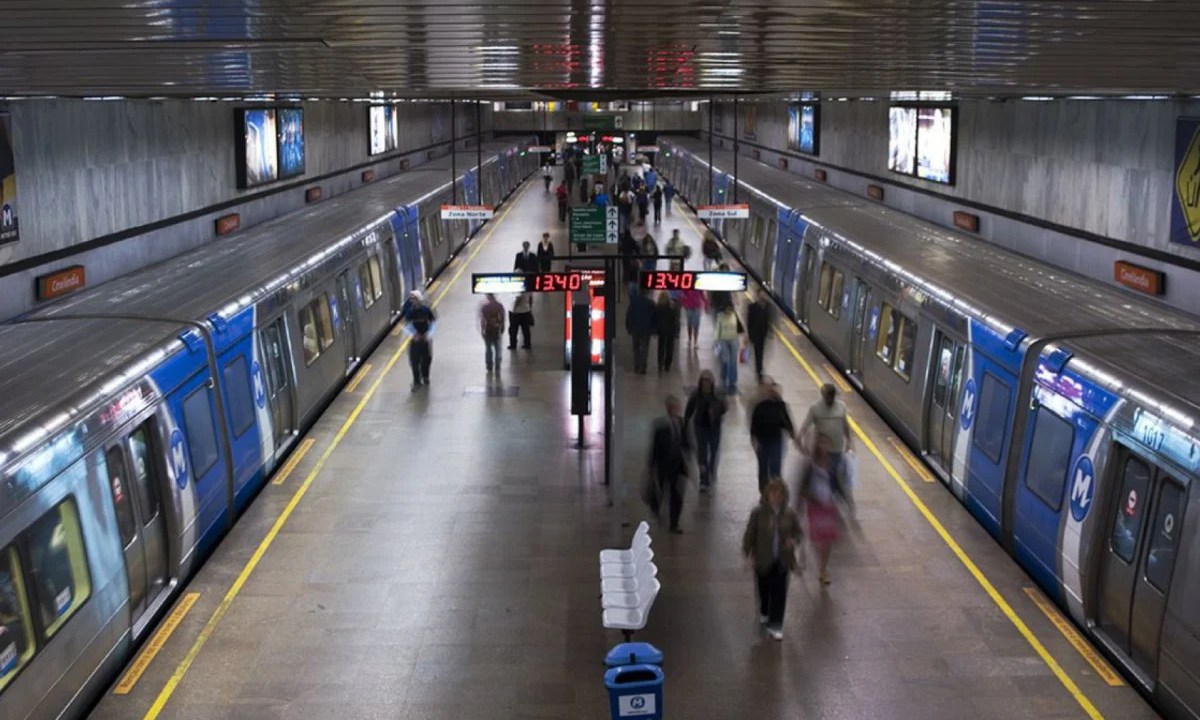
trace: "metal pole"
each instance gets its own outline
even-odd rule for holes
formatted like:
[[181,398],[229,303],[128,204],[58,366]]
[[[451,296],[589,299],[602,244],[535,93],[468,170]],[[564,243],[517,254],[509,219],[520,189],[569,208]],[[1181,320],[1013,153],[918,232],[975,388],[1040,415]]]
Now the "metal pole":
[[733,161],[733,198],[732,202],[737,203],[738,199],[738,165],[739,145],[738,140],[739,136],[737,123],[739,98],[735,94],[734,101],[734,106]]
[[458,204],[457,189],[457,185],[456,154],[455,150],[456,140],[456,106],[453,98],[450,102],[451,116],[451,142],[450,140],[452,199],[452,204]]
[[614,414],[614,392],[616,352],[614,344],[616,334],[613,320],[616,316],[617,258],[613,256],[605,256],[605,282],[604,287],[605,309],[605,395],[604,399],[605,409],[604,447],[605,451],[605,485],[611,485],[615,474],[613,466],[614,455],[613,450]]
[[709,167],[708,171],[709,189],[709,204],[714,204],[713,165],[714,122],[715,104],[715,99],[710,95],[709,108],[708,159]]
[[[476,124],[477,172],[476,183],[481,185],[482,181],[482,101],[476,101]],[[483,199],[481,193],[479,198]]]

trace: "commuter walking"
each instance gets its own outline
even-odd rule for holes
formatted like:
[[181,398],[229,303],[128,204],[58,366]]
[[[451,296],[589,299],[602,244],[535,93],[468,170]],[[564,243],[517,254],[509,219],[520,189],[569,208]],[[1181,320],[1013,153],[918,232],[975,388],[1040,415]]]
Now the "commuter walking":
[[562,182],[556,188],[555,193],[557,201],[559,220],[561,222],[566,222],[569,204],[569,191],[566,183]]
[[654,315],[655,334],[657,335],[657,348],[658,370],[660,374],[671,370],[674,354],[674,350],[680,330],[680,313],[679,308],[667,292],[661,292],[658,297]]
[[773,312],[765,289],[760,288],[757,293],[755,302],[751,303],[747,310],[747,334],[753,349],[756,375],[758,382],[762,384],[765,345],[773,323]]
[[659,186],[655,186],[650,194],[654,217],[654,224],[657,225],[661,224],[663,197],[663,189]]
[[690,249],[683,241],[679,229],[674,229],[671,236],[666,246],[666,254],[672,258],[669,262],[670,269],[678,271],[683,270],[685,260],[690,253]]
[[632,194],[627,185],[623,187],[618,183],[617,203],[620,226],[622,232],[630,227],[633,207],[633,201]]
[[706,492],[711,483],[716,481],[723,419],[727,409],[726,401],[716,392],[716,383],[712,372],[706,369],[700,373],[697,386],[689,398],[684,412],[685,427],[690,426],[695,439],[700,488],[701,492]]
[[522,349],[531,349],[531,329],[534,325],[532,293],[523,292],[515,299],[510,313],[509,334],[509,342],[508,349],[515,350],[519,330],[522,336],[523,342]]
[[698,335],[702,313],[707,307],[707,299],[703,291],[698,290],[693,287],[681,292],[680,301],[685,313],[689,348],[696,349],[698,345]]
[[669,528],[671,533],[682,534],[679,523],[688,473],[687,455],[691,450],[691,445],[683,424],[680,401],[674,395],[666,398],[666,415],[655,422],[652,438],[649,469],[652,474],[651,482],[657,485],[650,494],[652,511],[658,516],[660,499],[666,496],[669,507]]
[[795,432],[787,406],[780,396],[778,385],[768,379],[763,388],[763,396],[753,408],[750,425],[751,440],[758,460],[758,482],[760,493],[764,491],[769,480],[781,475],[784,450],[784,435],[794,438]]
[[550,233],[544,232],[536,252],[540,272],[550,272],[552,268],[552,259],[555,253],[554,247],[550,239]]
[[737,394],[737,388],[739,341],[739,335],[742,331],[736,314],[731,305],[724,308],[716,315],[716,347],[717,355],[721,365],[721,381],[724,392],[731,394]]
[[432,308],[425,304],[424,299],[420,292],[413,290],[401,311],[402,318],[407,322],[406,329],[411,334],[409,356],[413,377],[412,390],[416,390],[422,386],[429,386],[432,360],[432,336],[436,323],[436,316]]
[[[735,308],[735,302],[732,292],[723,290],[711,291],[709,294],[709,302],[713,310],[718,314],[729,308]],[[719,271],[729,271],[728,264],[722,263],[715,269]],[[743,331],[739,319],[739,333]]]
[[539,269],[539,262],[536,254],[531,251],[531,244],[527,241],[522,242],[522,251],[515,254],[513,269],[516,272],[531,273],[537,273]]
[[649,197],[646,187],[643,185],[638,187],[635,193],[635,200],[638,208],[639,220],[642,225],[647,224],[648,215]]
[[653,166],[649,165],[645,171],[644,178],[648,192],[651,191],[656,187],[657,183],[658,175]]
[[673,200],[676,194],[676,190],[673,184],[670,180],[666,180],[663,190],[663,198],[666,208],[666,215],[672,215],[672,206]]
[[545,192],[549,193],[551,184],[553,180],[553,170],[550,164],[548,162],[543,165],[541,170],[545,188]]
[[722,255],[718,241],[713,233],[709,230],[706,234],[702,243],[702,253],[704,260],[704,270],[713,270],[721,263]]
[[835,492],[845,500],[852,519],[855,515],[855,507],[852,491],[849,485],[849,461],[846,454],[852,451],[852,435],[846,406],[837,396],[837,388],[831,384],[826,384],[821,387],[821,399],[810,407],[800,428],[799,437],[802,443],[808,440],[810,431],[815,434],[808,447],[815,447],[817,438],[824,436],[827,440],[827,451],[832,468],[832,478],[835,485]]
[[782,631],[790,573],[801,568],[796,552],[803,539],[798,513],[789,505],[787,486],[780,478],[773,478],[767,486],[758,506],[751,512],[742,540],[742,551],[754,567],[759,608],[759,621],[774,640],[779,641],[783,639]]
[[800,493],[805,505],[810,538],[819,560],[820,579],[821,585],[829,585],[831,581],[828,570],[833,545],[839,538],[839,513],[835,499],[837,485],[836,474],[829,450],[830,438],[823,434],[818,434],[811,460],[800,482]]
[[632,336],[634,359],[634,371],[639,374],[646,374],[647,368],[650,336],[654,329],[655,313],[655,308],[646,291],[639,289],[630,295],[626,318],[626,330]]
[[485,363],[488,374],[494,371],[498,374],[501,369],[502,360],[501,347],[501,338],[505,329],[505,309],[492,293],[488,293],[480,307],[479,312],[480,331],[485,345]]
[[622,256],[623,269],[627,286],[627,293],[631,298],[635,293],[638,285],[639,263],[635,256],[640,253],[640,247],[627,226],[622,231],[619,244],[619,251]]
[[[659,248],[653,236],[648,234],[643,237],[641,250],[641,254],[645,256],[657,256],[659,253]],[[641,269],[647,271],[654,271],[657,267],[657,259],[654,257],[646,257],[641,260]]]
[[588,191],[589,190],[588,183],[588,178],[582,175],[579,179],[579,199],[581,204],[585,204],[589,202]]

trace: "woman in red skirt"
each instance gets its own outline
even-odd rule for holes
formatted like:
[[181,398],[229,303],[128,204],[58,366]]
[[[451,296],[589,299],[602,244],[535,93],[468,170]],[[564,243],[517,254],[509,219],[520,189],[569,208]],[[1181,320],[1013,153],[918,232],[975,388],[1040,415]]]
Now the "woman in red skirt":
[[834,466],[829,451],[830,441],[826,435],[818,435],[810,464],[801,481],[800,494],[805,501],[808,527],[808,535],[818,555],[821,585],[828,585],[831,581],[828,574],[828,568],[832,547],[839,537],[841,524],[838,507],[834,497],[836,485],[833,478]]

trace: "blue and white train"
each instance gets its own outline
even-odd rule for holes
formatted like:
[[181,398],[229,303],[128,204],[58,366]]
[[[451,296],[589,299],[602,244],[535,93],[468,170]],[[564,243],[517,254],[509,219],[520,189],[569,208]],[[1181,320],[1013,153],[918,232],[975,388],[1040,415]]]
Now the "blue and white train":
[[[1200,718],[1200,494],[1191,487],[1200,477],[1200,320],[1157,303],[1059,270],[959,232],[949,230],[779,170],[743,158],[736,188],[738,201],[751,204],[749,219],[715,221],[711,227],[766,285],[793,320],[815,341],[998,541],[1110,656],[1168,718]],[[715,202],[733,201],[732,154],[722,150],[708,163],[706,142],[681,137],[660,139],[658,165],[692,203]]]
[[[324,406],[395,323],[408,290],[424,288],[467,242],[480,224],[439,219],[440,205],[452,201],[450,162],[442,158],[76,295],[0,327],[0,718],[80,717],[107,687],[204,557],[212,550]],[[523,139],[484,144],[482,169],[470,168],[455,179],[459,201],[500,205],[539,164]]]

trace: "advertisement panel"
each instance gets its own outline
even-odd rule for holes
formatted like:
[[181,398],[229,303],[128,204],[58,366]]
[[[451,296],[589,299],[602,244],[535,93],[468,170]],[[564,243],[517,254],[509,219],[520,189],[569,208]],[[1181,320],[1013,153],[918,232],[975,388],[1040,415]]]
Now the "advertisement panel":
[[241,122],[241,143],[239,147],[239,185],[243,188],[249,188],[279,180],[277,117],[275,108],[248,108],[239,110]]
[[888,169],[892,171],[907,174],[913,174],[915,167],[917,113],[915,107],[890,107],[889,112],[889,152]]
[[305,141],[304,132],[303,109],[299,108],[280,108],[278,112],[279,152],[279,162],[280,166],[279,175],[280,179],[294,177],[305,174]]
[[813,155],[818,155],[818,142],[819,122],[818,107],[814,104],[794,104],[788,106],[788,149],[808,154]]
[[19,224],[17,210],[15,165],[12,139],[11,116],[6,113],[0,113],[0,244],[19,241]]

